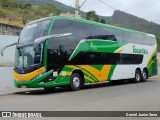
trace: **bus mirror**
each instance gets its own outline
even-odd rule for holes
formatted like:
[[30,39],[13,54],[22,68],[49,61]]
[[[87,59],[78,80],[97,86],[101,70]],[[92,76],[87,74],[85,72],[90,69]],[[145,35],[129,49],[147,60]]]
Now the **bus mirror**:
[[4,50],[9,47],[16,45],[17,45],[17,41],[16,43],[13,43],[6,46],[1,49],[1,56],[5,55],[4,54]]
[[67,33],[63,34],[60,34],[50,35],[38,38],[34,41],[33,46],[34,51],[37,51],[39,48],[39,44],[46,41],[47,40],[53,38],[63,37],[72,35],[72,33]]

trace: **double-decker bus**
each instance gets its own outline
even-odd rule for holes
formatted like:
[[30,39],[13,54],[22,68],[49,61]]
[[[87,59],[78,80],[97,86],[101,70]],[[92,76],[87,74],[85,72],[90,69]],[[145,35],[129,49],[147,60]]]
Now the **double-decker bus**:
[[24,28],[21,33],[18,42],[5,47],[1,50],[1,54],[3,54],[5,48],[10,47],[8,46],[16,45],[15,63],[14,74],[14,82],[16,87],[19,88],[23,87],[30,88],[38,88],[42,87],[48,91],[52,91],[55,87],[59,87],[68,86],[73,90],[78,90],[83,87],[86,83],[93,83],[110,81],[111,82],[117,81],[123,79],[134,80],[134,82],[142,82],[146,81],[150,77],[156,75],[158,70],[157,63],[157,46],[156,39],[154,35],[118,27],[89,21],[81,19],[64,17],[60,16],[51,17],[45,18],[28,23]]

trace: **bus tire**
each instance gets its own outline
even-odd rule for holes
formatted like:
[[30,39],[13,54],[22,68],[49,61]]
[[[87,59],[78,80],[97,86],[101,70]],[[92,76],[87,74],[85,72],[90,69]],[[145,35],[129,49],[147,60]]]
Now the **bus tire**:
[[82,81],[82,77],[77,73],[73,73],[71,77],[70,84],[70,89],[73,91],[77,91],[81,89],[83,82]]
[[55,89],[55,87],[45,87],[44,90],[48,92],[53,92]]
[[141,81],[142,77],[141,72],[138,70],[135,71],[135,76],[134,81],[135,83],[139,83]]
[[142,75],[142,79],[141,80],[142,82],[146,82],[148,77],[148,74],[146,70],[143,70]]

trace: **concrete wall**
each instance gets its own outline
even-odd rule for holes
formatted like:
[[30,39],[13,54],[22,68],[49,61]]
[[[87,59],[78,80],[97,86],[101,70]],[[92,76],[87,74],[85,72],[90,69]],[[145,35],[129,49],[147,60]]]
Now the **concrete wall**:
[[20,31],[21,33],[22,28],[20,27],[9,25],[1,23],[0,24],[0,35],[16,35],[14,36],[19,35]]
[[[5,50],[4,55],[5,56],[1,56],[0,54],[0,66],[14,66],[14,61],[15,57],[14,59],[15,55],[15,46],[11,47],[10,47]],[[9,44],[14,43],[18,41],[18,36],[0,35],[0,49],[5,46]]]

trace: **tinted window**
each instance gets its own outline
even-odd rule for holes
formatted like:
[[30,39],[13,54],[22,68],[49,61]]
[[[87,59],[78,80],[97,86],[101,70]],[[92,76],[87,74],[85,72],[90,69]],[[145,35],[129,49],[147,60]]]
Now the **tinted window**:
[[108,40],[117,41],[116,37],[113,35],[98,35],[96,36],[90,36],[87,38],[85,39],[97,39]]
[[47,35],[48,30],[50,22],[52,21],[50,20],[44,20],[46,21],[41,21],[39,24],[41,30],[39,30],[39,34],[41,34],[39,36],[41,37]]
[[[56,20],[52,30],[52,34],[58,34],[69,33],[73,33],[72,35],[67,38],[72,41],[72,45],[75,47],[76,47],[80,40],[85,39],[91,37],[91,39],[97,39],[96,37],[98,36],[102,36],[98,38],[98,39],[102,39],[106,40],[107,39],[115,41],[123,41],[123,42],[139,44],[146,45],[155,45],[156,43],[156,41],[154,37],[150,36],[146,36],[136,33],[129,32],[117,30],[115,29],[108,28],[95,25],[88,24],[80,22],[78,22],[70,20]],[[108,39],[107,37],[108,35]]]
[[150,45],[151,46],[156,44],[156,42],[155,38],[151,36],[147,36],[135,33],[128,32],[122,31],[121,31],[123,39],[123,42],[131,43],[145,45]]
[[[67,38],[67,41],[64,41],[69,43],[73,46],[71,47],[76,47],[80,40],[81,40],[87,37],[89,33],[83,30],[85,30],[88,28],[85,26],[79,25],[79,23],[75,24],[75,23],[69,20],[57,20],[57,22],[56,20],[52,30],[52,34],[59,34],[68,33],[72,33],[72,35],[70,36],[65,37]],[[69,40],[71,41],[68,41]]]
[[51,69],[57,70],[63,68],[63,67],[66,63],[73,52],[74,50],[74,48],[72,44],[71,40],[70,40],[65,37],[60,37],[62,38],[56,38],[48,40],[48,70],[52,70]]
[[[119,64],[123,65],[130,64],[141,64],[143,59],[143,55],[133,54],[122,54],[112,53],[96,52],[83,52],[85,51],[81,52],[74,58],[70,61],[69,60],[68,64],[83,65],[96,65],[113,64]],[[82,61],[83,58],[83,63]]]
[[[109,35],[109,39],[116,41],[118,39],[122,39],[121,36],[121,35],[120,31],[111,29],[109,28],[102,27],[94,25],[84,23],[80,22],[78,22],[70,20],[56,20],[52,30],[52,34],[57,34],[70,33],[74,33],[72,34],[73,35],[66,37],[72,41],[72,46],[73,44],[75,48],[76,47],[80,40],[88,38],[90,36],[103,36],[101,35],[105,36]],[[103,37],[102,38],[103,40]]]

